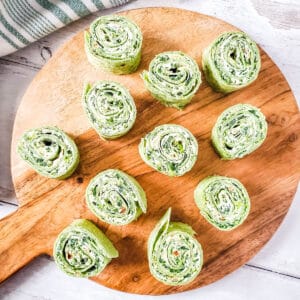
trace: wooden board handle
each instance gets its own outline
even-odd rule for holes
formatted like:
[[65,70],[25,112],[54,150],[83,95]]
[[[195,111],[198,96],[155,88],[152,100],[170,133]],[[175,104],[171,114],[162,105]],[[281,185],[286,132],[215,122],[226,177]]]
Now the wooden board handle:
[[43,239],[38,234],[39,230],[36,230],[42,220],[39,218],[40,202],[33,202],[18,208],[18,210],[0,220],[0,282],[2,282],[33,259],[44,252]]

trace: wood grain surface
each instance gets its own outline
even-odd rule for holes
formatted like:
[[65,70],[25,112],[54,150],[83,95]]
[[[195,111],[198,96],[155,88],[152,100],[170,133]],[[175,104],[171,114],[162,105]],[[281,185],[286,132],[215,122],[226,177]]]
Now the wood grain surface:
[[[20,209],[0,221],[0,282],[5,279],[35,257],[43,253],[51,255],[53,243],[58,233],[75,218],[86,218],[94,221],[114,243],[120,254],[100,275],[91,279],[108,287],[131,293],[159,295],[184,291],[214,282],[247,262],[271,237],[283,219],[291,203],[300,175],[299,139],[300,121],[296,103],[289,86],[280,71],[268,56],[262,51],[262,69],[257,81],[245,89],[226,96],[213,92],[203,79],[203,83],[191,104],[182,111],[164,107],[152,98],[144,87],[139,74],[157,53],[168,50],[181,50],[192,56],[200,65],[202,49],[221,33],[236,28],[217,19],[192,12],[167,8],[153,8],[122,12],[141,27],[144,38],[142,63],[134,74],[119,76],[99,72],[87,63],[83,47],[83,33],[79,33],[59,50],[38,74],[29,87],[23,98],[16,117],[12,145],[12,173],[17,196],[20,202]],[[204,251],[204,267],[199,276],[190,284],[182,287],[168,287],[155,280],[149,272],[146,255],[146,244],[149,233],[165,211],[170,205],[173,209],[172,219],[191,224]],[[85,204],[84,193],[89,180],[99,172],[108,168],[118,168],[136,177],[147,193],[148,203],[148,213],[132,224],[120,227],[108,225],[96,219],[88,210]],[[80,165],[72,177],[64,181],[46,179],[32,171],[15,154],[16,142],[25,129],[48,124],[58,126],[74,137],[81,154]],[[117,140],[107,142],[100,139],[95,131],[91,129],[81,107],[81,96],[84,83],[103,79],[111,79],[122,83],[128,87],[136,102],[138,113],[137,120],[132,130],[125,136]],[[258,150],[243,159],[232,161],[221,161],[210,144],[211,130],[219,114],[226,108],[236,103],[249,103],[259,107],[267,117],[269,128],[267,139]],[[171,178],[154,171],[143,163],[138,154],[137,146],[141,137],[156,126],[165,123],[175,123],[187,127],[197,138],[199,145],[199,158],[191,172],[180,178]],[[194,188],[201,179],[213,174],[236,177],[245,185],[251,198],[251,212],[243,225],[231,232],[220,232],[207,223],[200,215],[193,199]]]

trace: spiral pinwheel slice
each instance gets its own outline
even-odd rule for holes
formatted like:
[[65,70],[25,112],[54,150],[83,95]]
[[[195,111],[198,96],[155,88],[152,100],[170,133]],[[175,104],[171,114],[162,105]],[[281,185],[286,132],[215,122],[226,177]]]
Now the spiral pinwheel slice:
[[194,192],[194,197],[196,204],[200,210],[201,215],[210,223],[218,229],[220,230],[227,231],[234,229],[243,223],[250,211],[250,200],[247,191],[240,181],[236,179],[223,176],[210,176],[200,182]]
[[179,222],[170,222],[171,208],[169,208],[165,214],[155,227],[151,233],[148,240],[148,261],[151,274],[159,281],[167,285],[177,286],[187,284],[194,280],[201,270],[203,262],[203,254],[201,245],[194,237],[195,233],[189,225]]
[[228,108],[218,117],[217,121],[212,130],[212,142],[215,149],[224,160],[231,160],[237,158],[241,158],[249,154],[261,146],[267,135],[267,123],[264,116],[258,108],[248,104],[238,104]]
[[214,42],[205,49],[202,55],[202,64],[205,75],[207,81],[215,91],[226,93],[232,92],[247,86],[256,80],[261,66],[261,62],[259,50],[255,42],[243,32],[227,32],[218,37]]
[[90,26],[90,31],[85,33],[85,49],[89,62],[96,67],[115,74],[128,74],[134,72],[137,68],[141,60],[142,34],[138,26],[127,18],[116,15],[110,15],[97,18]]
[[115,225],[125,225],[137,219],[142,212],[146,214],[147,204],[146,195],[143,189],[135,179],[122,171],[114,169],[109,169],[100,173],[92,179],[87,188],[86,193],[86,201],[89,208],[95,215],[103,221]]
[[58,267],[67,274],[76,277],[89,277],[98,275],[112,259],[118,257],[118,252],[111,242],[101,230],[90,221],[83,219],[79,219],[74,221],[60,233],[55,242],[53,250],[53,257]]
[[172,124],[165,124],[157,127],[141,139],[139,146],[139,153],[144,162],[156,170],[168,176],[181,176],[192,169],[197,159],[198,151],[198,145],[197,141],[190,131],[181,126]]
[[101,137],[105,139],[115,139],[126,134],[133,126],[136,118],[136,107],[133,99],[127,89],[118,83],[110,81],[99,81],[93,85],[87,84],[84,89],[83,98],[83,106],[91,124]]
[[201,75],[197,63],[187,55],[179,51],[171,51],[159,54],[152,60],[149,67],[149,71],[143,71],[142,76],[146,87],[155,99],[159,100],[163,105],[181,109],[190,102],[194,95],[197,91],[201,83]]
[[64,179],[70,176],[75,170],[79,162],[79,152],[75,143],[65,132],[56,127],[45,126],[39,128],[31,129],[24,133],[18,143],[17,150],[21,158],[37,172],[42,175],[49,178]]

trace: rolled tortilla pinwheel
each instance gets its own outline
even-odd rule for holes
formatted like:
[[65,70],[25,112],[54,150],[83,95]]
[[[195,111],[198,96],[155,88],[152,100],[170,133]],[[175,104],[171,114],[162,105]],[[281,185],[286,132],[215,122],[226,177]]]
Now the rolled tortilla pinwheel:
[[100,229],[90,221],[83,219],[79,219],[74,221],[60,233],[55,242],[53,250],[53,257],[58,267],[67,274],[76,277],[89,277],[98,275],[107,265],[114,258],[118,257],[118,252],[115,248],[112,243]]
[[192,58],[180,51],[171,51],[169,52],[164,52],[157,55],[151,62],[149,66],[149,71],[144,71],[141,75],[144,81],[145,86],[149,90],[153,97],[166,106],[174,107],[178,109],[182,109],[190,102],[197,91],[201,83],[201,74],[198,65]]
[[68,135],[57,127],[46,126],[38,128],[32,129],[25,132],[18,142],[17,151],[21,158],[31,167],[37,172],[43,176],[50,178],[60,179],[64,179],[72,175],[76,168],[79,162],[79,152],[75,143]]
[[212,88],[217,92],[228,93],[235,91],[247,86],[256,80],[261,66],[261,62],[259,50],[256,44],[249,36],[242,32],[226,32],[221,35],[204,50],[202,56],[202,64],[206,79]]
[[117,74],[128,74],[134,72],[137,68],[141,60],[142,34],[139,27],[133,22],[126,17],[115,15],[108,15],[106,16],[101,16],[91,23],[89,31],[85,31],[84,37],[85,41],[85,49],[89,62],[96,67],[105,71]]
[[120,84],[112,81],[99,81],[93,85],[87,84],[84,89],[83,96],[83,106],[85,111],[92,126],[103,139],[115,139],[124,135],[131,129],[134,124],[136,117],[136,108],[135,103],[128,90]]
[[132,177],[124,172],[114,169],[108,169],[100,173],[91,180],[86,190],[86,201],[89,208],[95,215],[103,221],[113,225],[125,225],[137,219],[142,213],[146,213],[147,205],[146,195],[144,191],[137,181]]
[[156,170],[168,176],[181,176],[192,169],[197,159],[198,151],[198,145],[197,141],[190,131],[181,126],[172,124],[165,124],[157,127],[143,137],[139,145],[139,153],[144,162]]
[[240,181],[236,179],[223,176],[209,176],[200,182],[194,192],[194,197],[196,204],[200,210],[201,215],[210,223],[219,230],[228,231],[234,229],[243,223],[250,211],[250,200],[247,191]]
[[148,261],[151,274],[159,281],[167,285],[177,286],[187,284],[194,280],[201,270],[203,262],[203,255],[202,248],[199,242],[194,238],[195,232],[189,225],[179,222],[170,222],[171,212],[171,208],[169,208],[165,214],[155,227],[151,233],[148,240]]
[[222,159],[227,160],[231,160],[237,158],[241,158],[249,154],[261,146],[267,135],[267,123],[263,114],[258,108],[248,104],[238,104],[228,108],[218,117],[217,121],[212,130],[212,142],[215,149]]

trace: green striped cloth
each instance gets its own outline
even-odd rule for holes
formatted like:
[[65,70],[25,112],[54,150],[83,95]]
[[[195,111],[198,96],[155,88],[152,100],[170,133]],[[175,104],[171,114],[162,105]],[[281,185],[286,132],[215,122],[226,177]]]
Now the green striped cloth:
[[66,25],[71,22],[98,10],[114,7],[128,2],[131,0],[67,0],[63,1],[57,0],[0,0],[0,56],[6,55],[26,46],[31,43]]

